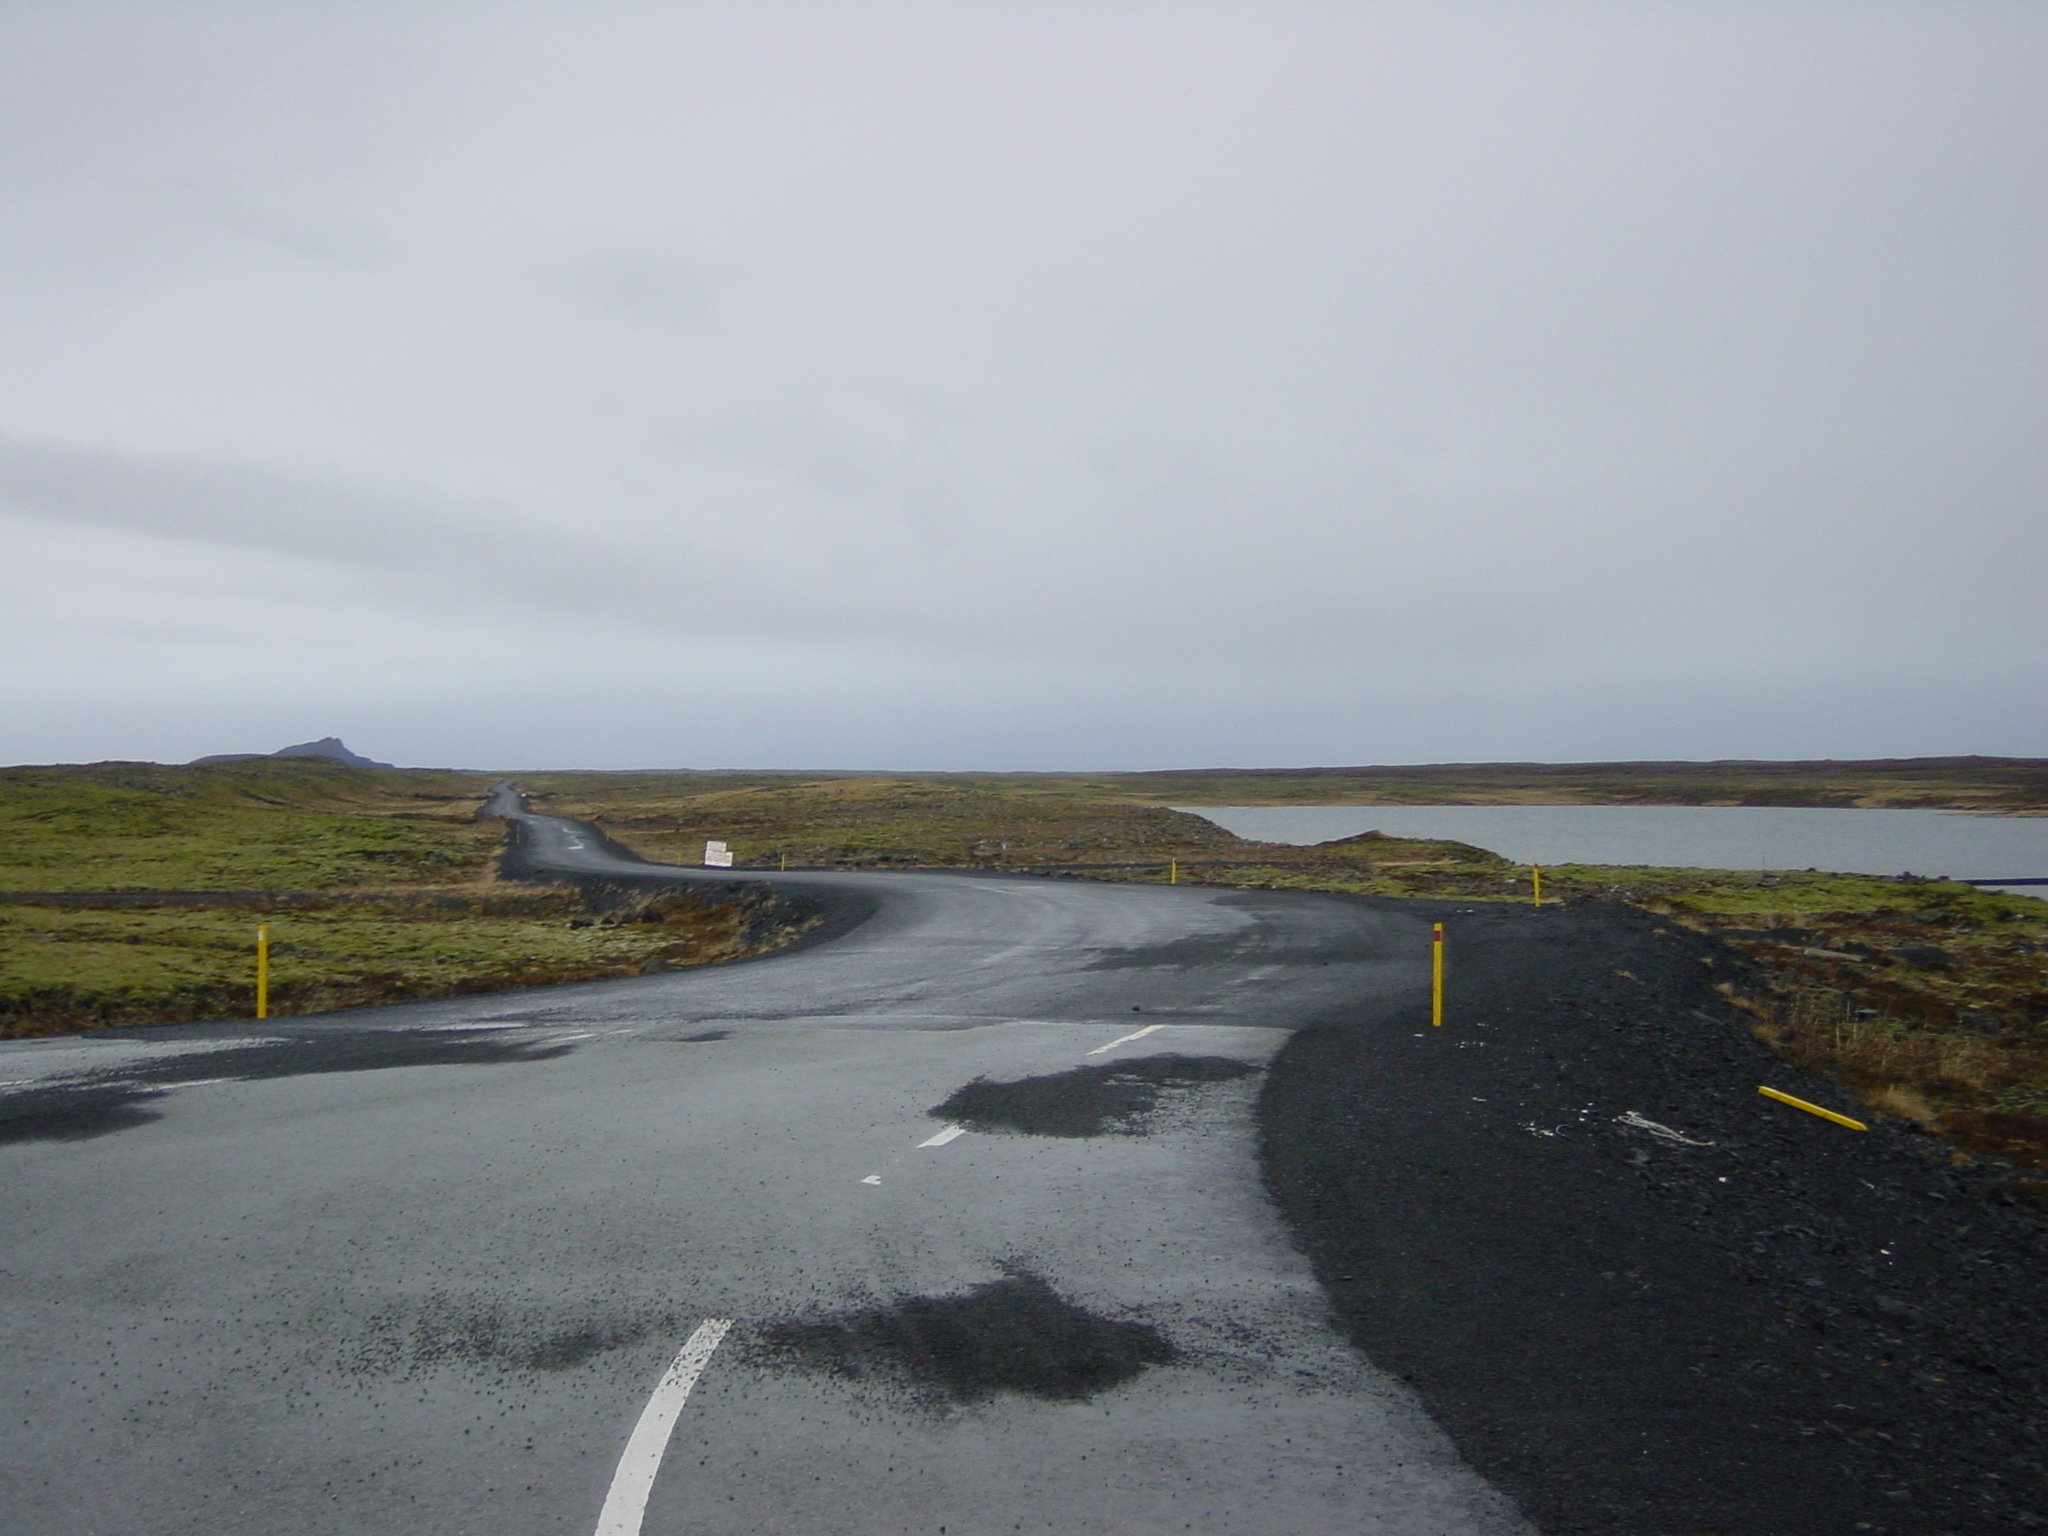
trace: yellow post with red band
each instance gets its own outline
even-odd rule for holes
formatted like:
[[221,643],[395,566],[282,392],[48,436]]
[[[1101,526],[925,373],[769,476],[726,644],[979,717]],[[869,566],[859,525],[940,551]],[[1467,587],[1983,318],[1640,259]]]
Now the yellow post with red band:
[[1443,923],[1434,923],[1432,929],[1432,1027],[1441,1027],[1443,1022],[1444,938]]

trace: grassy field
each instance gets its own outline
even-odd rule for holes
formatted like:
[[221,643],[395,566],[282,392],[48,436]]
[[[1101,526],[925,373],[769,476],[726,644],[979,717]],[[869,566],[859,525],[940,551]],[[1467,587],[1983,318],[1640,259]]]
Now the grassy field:
[[1096,774],[898,774],[701,772],[541,774],[526,779],[598,799],[625,802],[758,788],[795,790],[840,781],[885,781],[978,791],[1008,800],[1113,801],[1153,805],[1422,804],[1632,804],[1940,808],[2011,814],[2048,814],[2048,760],[1974,757],[1764,763],[1751,761],[1566,764],[1451,764],[1279,769],[1202,769]]
[[0,769],[0,891],[181,890],[319,890],[469,883],[488,879],[501,836],[499,824],[476,819],[491,780],[484,775],[352,769],[312,758],[184,767],[132,764]]
[[1556,764],[1464,764],[1282,770],[1194,770],[1116,775],[1098,781],[1120,796],[1138,795],[1174,804],[1626,804],[1942,808],[2021,814],[2048,814],[2048,760],[1982,757],[1858,761]]
[[[45,902],[0,901],[0,1030],[12,1033],[247,1012],[254,923],[271,923],[279,1013],[602,976],[723,959],[767,945],[737,912],[676,900],[594,918],[579,895],[495,883],[500,824],[476,818],[492,776],[371,770],[276,760],[175,770],[136,764],[0,771],[0,891],[52,893]],[[1955,758],[1904,764],[1706,765],[1604,765],[1594,769],[1345,770],[1253,775],[536,774],[521,776],[536,809],[590,820],[646,858],[696,864],[708,838],[728,842],[741,867],[1056,869],[1071,876],[1478,901],[1528,900],[1529,871],[1465,843],[1365,835],[1308,848],[1248,842],[1169,804],[1448,799],[1459,784],[1472,802],[1666,796],[1666,803],[1911,803],[2028,811],[2041,763]],[[1974,1150],[2048,1162],[2048,902],[1902,878],[1563,865],[1544,872],[1550,898],[1627,901],[1716,932],[1753,963],[1725,987],[1779,1050],[1855,1085],[1878,1112],[1911,1118]],[[172,902],[118,895],[147,891],[213,892]]]
[[[652,777],[615,781],[600,775],[539,775],[521,779],[537,810],[591,820],[645,856],[671,862],[697,863],[709,838],[727,842],[741,867],[846,867],[934,866],[996,868],[1157,865],[1178,861],[1191,876],[1197,869],[1252,866],[1351,873],[1389,894],[1401,894],[1408,871],[1451,871],[1499,884],[1509,869],[1497,856],[1461,843],[1368,835],[1313,849],[1244,841],[1202,817],[1159,806],[1084,797],[1065,784],[1032,783],[1019,787],[946,778],[845,777],[807,783],[710,787]],[[1144,870],[1118,870],[1125,877],[1143,878]]]
[[733,958],[764,949],[740,907],[679,897],[643,899],[594,917],[581,892],[513,890],[494,895],[426,893],[407,903],[342,897],[324,901],[258,901],[232,907],[196,905],[89,907],[10,903],[0,907],[0,1036],[16,1037],[114,1025],[251,1015],[256,926],[263,923],[271,934],[271,1011],[279,1017],[406,1000],[630,975]]
[[272,1011],[282,1016],[415,998],[616,976],[738,957],[775,943],[744,908],[677,897],[654,900],[500,884],[494,870],[504,825],[479,818],[489,775],[354,769],[318,760],[265,760],[198,767],[116,764],[0,770],[0,1036],[23,1036],[110,1025],[247,1016],[253,1007],[253,947],[259,922],[272,932]]

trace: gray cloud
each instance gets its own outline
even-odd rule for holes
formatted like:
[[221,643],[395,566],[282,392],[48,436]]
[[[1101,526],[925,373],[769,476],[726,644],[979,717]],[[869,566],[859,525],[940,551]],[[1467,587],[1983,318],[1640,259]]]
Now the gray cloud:
[[693,323],[706,319],[720,293],[746,276],[741,270],[665,251],[611,251],[565,264],[556,275],[564,286],[602,309],[629,321]]
[[[1270,4],[947,7],[907,3],[365,9],[84,4],[0,15],[0,185],[22,234],[1,257],[0,480],[0,535],[18,594],[5,756],[164,754],[338,728],[215,695],[221,656],[262,650],[304,709],[365,712],[400,758],[1100,763],[2042,750],[2043,377],[2048,18],[2003,4]],[[558,707],[524,712],[444,659],[489,655]]]

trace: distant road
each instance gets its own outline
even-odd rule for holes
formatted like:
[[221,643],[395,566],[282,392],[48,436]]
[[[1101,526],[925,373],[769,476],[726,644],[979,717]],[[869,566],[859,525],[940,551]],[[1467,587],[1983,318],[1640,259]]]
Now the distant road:
[[[9,1430],[0,1457],[0,1530],[254,1536],[925,1533],[1386,1533],[1439,1536],[1526,1529],[1394,1384],[1331,1332],[1325,1301],[1262,1192],[1250,1113],[1260,1064],[1306,1021],[1381,1018],[1424,984],[1422,924],[1331,897],[931,873],[768,874],[651,867],[617,858],[582,824],[527,813],[509,788],[493,808],[519,822],[533,863],[570,874],[766,881],[872,904],[872,915],[836,939],[741,965],[292,1020],[160,1028],[0,1046],[0,1092],[28,1108],[0,1125],[0,1308]],[[961,1132],[928,1112],[963,1088],[1133,1064],[1013,1093],[976,1089],[997,1118]],[[1001,1115],[1072,1131],[1156,1089],[1148,1134],[999,1134]]]

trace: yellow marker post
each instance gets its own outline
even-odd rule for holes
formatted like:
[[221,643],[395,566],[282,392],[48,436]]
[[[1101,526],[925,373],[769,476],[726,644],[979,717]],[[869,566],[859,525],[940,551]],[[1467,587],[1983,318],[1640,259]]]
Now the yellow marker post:
[[1532,890],[1532,905],[1539,907],[1542,905],[1542,886],[1540,865],[1532,863],[1531,868]]
[[1170,863],[1169,884],[1178,884],[1178,871],[1177,858],[1170,858]]
[[787,852],[780,853],[779,869],[786,872],[787,866]]
[[1869,1127],[1865,1123],[1766,1086],[1759,1086],[1759,1093],[1774,1100],[1799,1109],[1847,1128],[1859,1131],[1867,1131]]
[[1441,1027],[1443,1022],[1444,934],[1443,923],[1433,924],[1432,933],[1432,1027]]
[[264,1020],[268,1015],[269,965],[269,941],[267,925],[260,925],[257,929],[255,998],[255,1018]]

